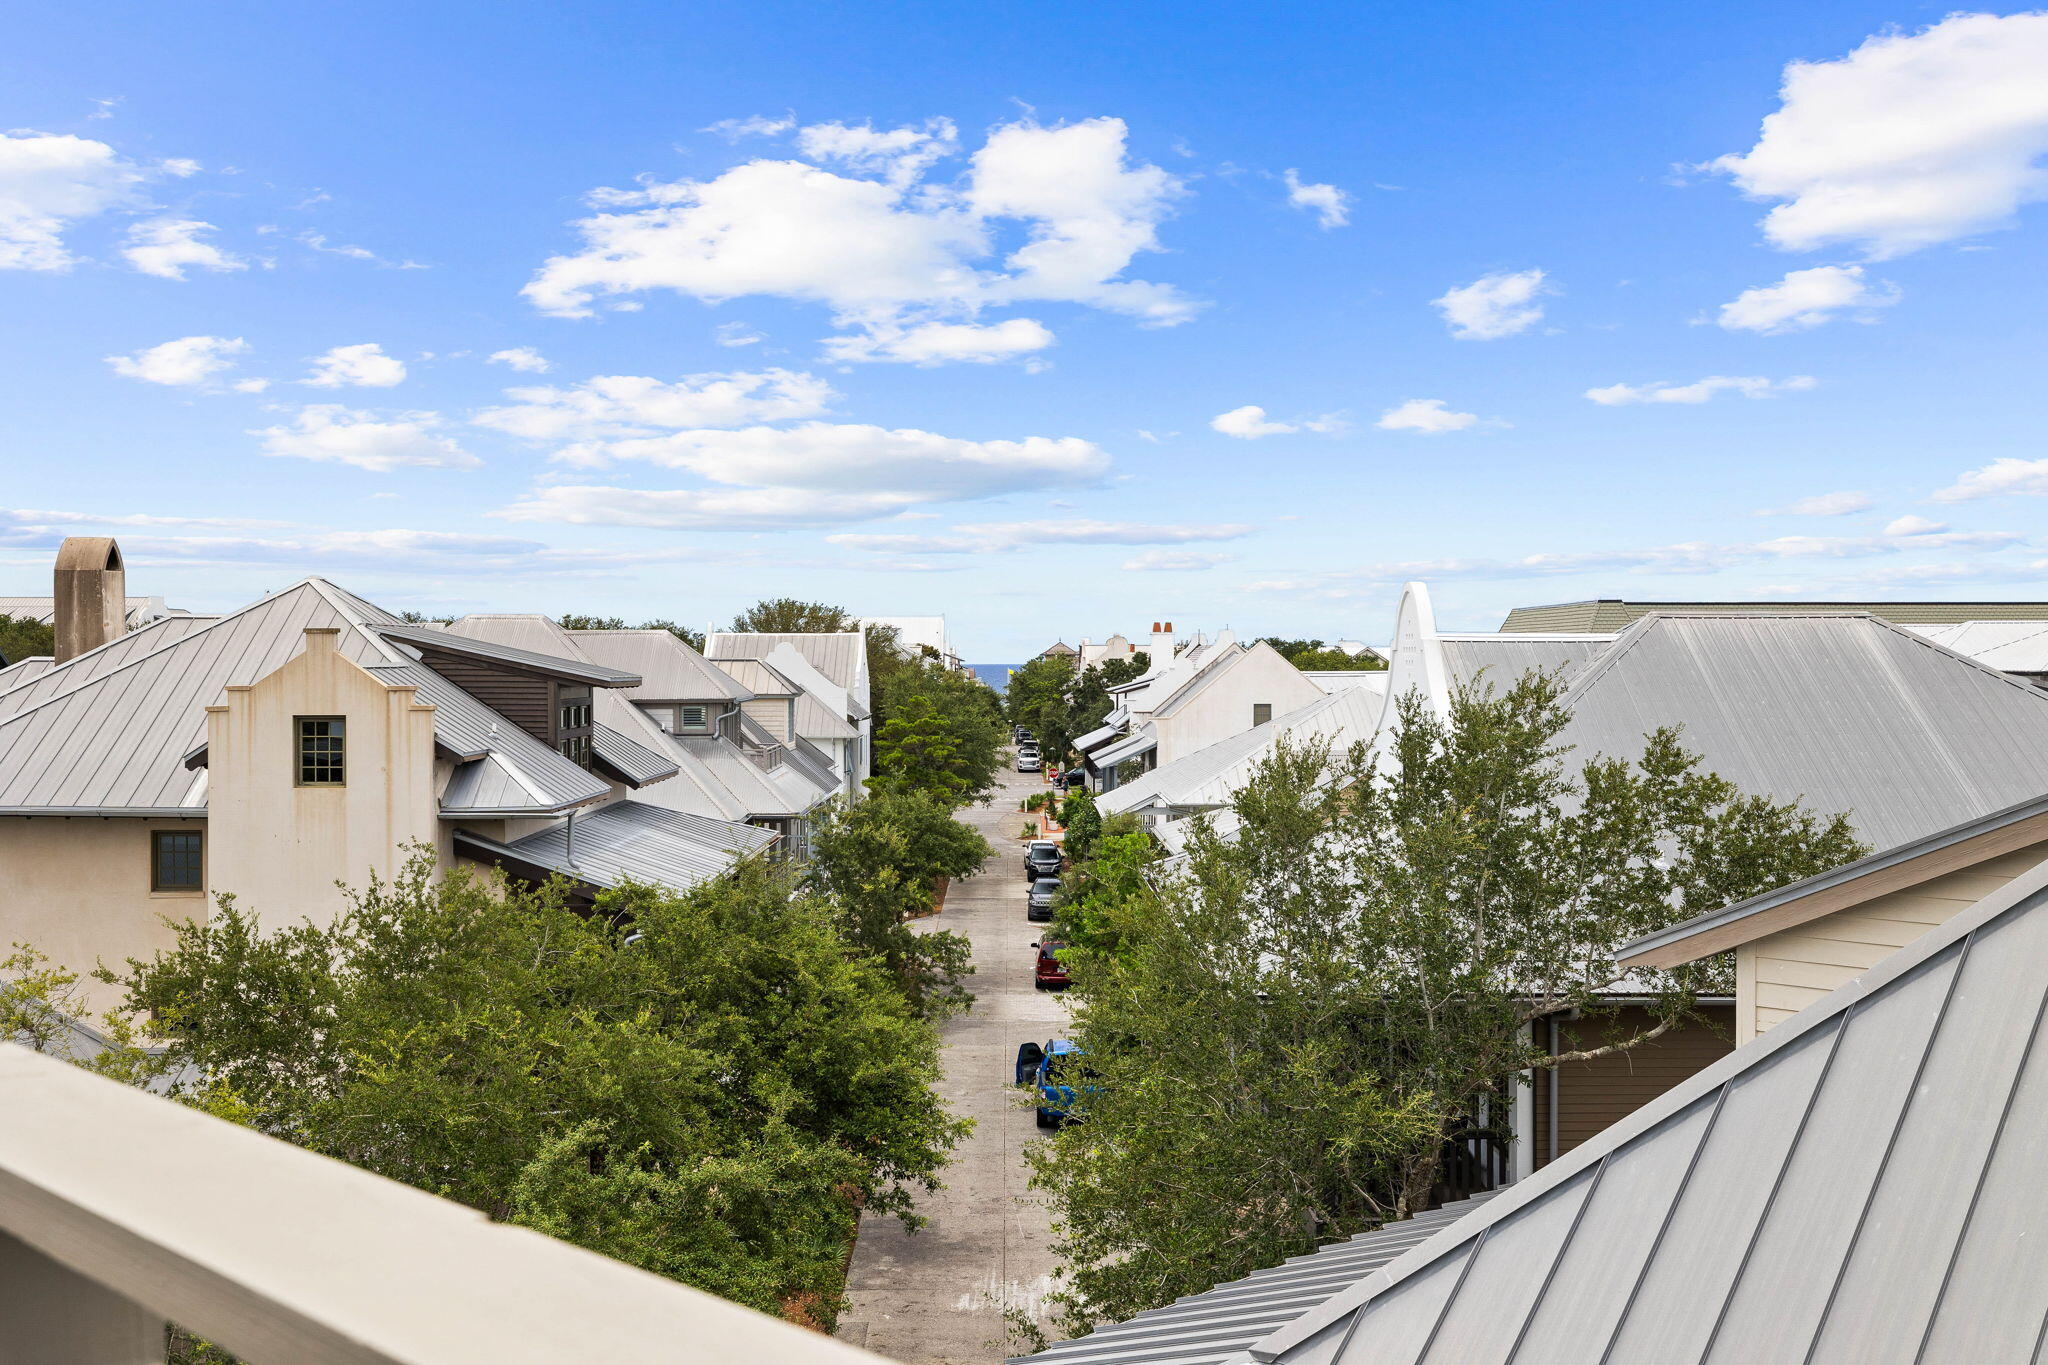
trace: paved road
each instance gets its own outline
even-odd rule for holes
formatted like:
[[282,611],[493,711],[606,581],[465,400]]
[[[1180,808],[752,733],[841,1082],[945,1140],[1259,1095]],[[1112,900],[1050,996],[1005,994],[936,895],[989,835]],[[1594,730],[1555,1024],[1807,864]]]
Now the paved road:
[[957,1149],[940,1192],[924,1199],[919,1209],[930,1221],[921,1231],[907,1235],[895,1218],[864,1219],[848,1280],[849,1303],[839,1334],[882,1355],[913,1365],[985,1365],[1003,1358],[1004,1310],[1018,1306],[1036,1314],[1055,1264],[1045,1209],[1028,1187],[1024,1148],[1038,1137],[1033,1114],[1009,1084],[1018,1044],[1059,1034],[1064,1016],[1058,994],[1033,989],[1034,942],[1040,927],[1025,922],[1020,833],[1025,818],[1015,807],[1023,794],[1045,789],[1036,775],[1009,774],[991,804],[962,814],[997,850],[983,873],[952,885],[944,912],[927,923],[966,934],[974,943],[976,1005],[942,1026],[942,1096],[953,1112],[976,1119],[975,1131]]

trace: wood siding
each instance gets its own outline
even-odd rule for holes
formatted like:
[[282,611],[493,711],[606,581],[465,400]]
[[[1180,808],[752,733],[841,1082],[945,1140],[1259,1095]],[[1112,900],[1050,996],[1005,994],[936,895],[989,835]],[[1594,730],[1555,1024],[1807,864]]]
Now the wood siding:
[[421,648],[423,663],[545,744],[553,745],[553,680],[540,675],[517,672],[468,658]]
[[757,722],[778,740],[786,741],[789,737],[789,722],[790,702],[781,698],[759,698],[742,703],[742,710]]
[[2048,843],[1999,856],[1907,889],[1893,892],[1746,944],[1737,949],[1738,1001],[1736,1041],[1744,1042],[1817,1001],[2007,883],[2048,856]]
[[[1732,1050],[1733,1006],[1706,1006],[1707,1023],[1688,1024],[1649,1043],[1593,1061],[1569,1064],[1536,1075],[1533,1097],[1532,1168],[1540,1168],[1686,1080]],[[1652,1026],[1648,1010],[1630,1005],[1603,1019],[1560,1020],[1558,1046],[1565,1050],[1584,1050],[1623,1040]],[[1556,1144],[1552,1143],[1552,1108],[1556,1111]],[[1547,1027],[1539,1022],[1539,1041],[1547,1041]]]

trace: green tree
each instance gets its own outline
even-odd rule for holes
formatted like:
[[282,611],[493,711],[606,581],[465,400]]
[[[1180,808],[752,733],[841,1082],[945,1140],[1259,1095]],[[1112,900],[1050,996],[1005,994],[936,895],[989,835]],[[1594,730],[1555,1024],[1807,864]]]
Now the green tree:
[[924,792],[942,798],[952,807],[986,799],[994,791],[1004,739],[996,694],[977,681],[930,663],[913,670],[893,688],[890,718],[878,725],[874,733],[875,776],[867,782],[875,792]]
[[844,1252],[860,1205],[909,1217],[913,1191],[933,1189],[947,1151],[965,1129],[935,1099],[936,1037],[874,963],[848,950],[828,903],[793,889],[779,868],[754,863],[682,895],[637,885],[604,894],[592,914],[570,910],[557,889],[503,891],[456,869],[438,882],[422,856],[395,882],[356,892],[334,924],[264,926],[226,897],[208,922],[179,925],[173,950],[129,967],[127,1005],[168,1041],[158,1072],[194,1067],[256,1127],[295,1143],[768,1311],[804,1311],[827,1326],[839,1300]]
[[856,803],[836,805],[813,829],[811,856],[804,873],[808,886],[833,906],[843,933],[853,950],[877,961],[918,1014],[934,1018],[972,1003],[960,981],[972,971],[970,941],[952,931],[915,929],[910,922],[931,912],[938,878],[962,878],[978,870],[992,852],[983,836],[953,818],[949,804],[928,794],[887,791]]
[[[602,616],[570,613],[557,617],[557,623],[565,630],[625,630],[629,628],[624,618],[616,616]],[[674,635],[692,649],[701,652],[704,646],[704,634],[667,619],[651,619],[643,622],[636,628],[642,630],[664,630]]]
[[[1088,975],[1091,969],[1079,966],[1083,958],[1102,958],[1102,970],[1106,970],[1141,924],[1149,923],[1156,895],[1151,882],[1160,853],[1156,842],[1129,813],[1098,819],[1098,831],[1062,877],[1062,890],[1055,902],[1055,924],[1050,933],[1072,949],[1070,966]],[[1067,848],[1074,851],[1073,830],[1069,825]]]
[[30,617],[15,617],[0,612],[0,663],[11,664],[30,657],[50,657],[54,655],[54,629]]
[[[1380,771],[1362,747],[1345,754],[1282,745],[1234,799],[1235,839],[1197,817],[1179,874],[1118,900],[1114,952],[1078,955],[1076,1036],[1101,1078],[1086,1123],[1034,1156],[1062,1227],[1067,1325],[1132,1314],[1425,1206],[1446,1139],[1490,1102],[1502,1113],[1522,1073],[1641,1044],[1690,1016],[1701,988],[1726,988],[1712,965],[1625,976],[1612,961],[1616,946],[1652,929],[1842,863],[1862,853],[1846,822],[1743,793],[1699,766],[1670,730],[1653,732],[1633,760],[1593,755],[1570,767],[1556,741],[1567,719],[1554,679],[1531,674],[1506,691],[1461,694],[1444,723],[1412,696],[1400,699],[1392,763]],[[1610,1017],[1622,992],[1653,997],[1650,1025],[1601,1049],[1542,1051],[1531,1023],[1565,1011]]]
[[1306,671],[1383,671],[1387,664],[1381,659],[1365,652],[1353,657],[1319,639],[1293,640],[1265,636],[1261,642],[1271,646],[1299,669]]
[[830,633],[861,630],[858,620],[842,608],[824,603],[783,597],[762,600],[735,616],[729,630],[740,633]]

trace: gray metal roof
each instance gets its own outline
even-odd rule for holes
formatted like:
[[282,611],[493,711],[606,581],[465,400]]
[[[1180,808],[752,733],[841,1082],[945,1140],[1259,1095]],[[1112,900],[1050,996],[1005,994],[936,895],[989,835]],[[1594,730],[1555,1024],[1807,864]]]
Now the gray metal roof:
[[1098,805],[1105,814],[1134,810],[1155,803],[1179,809],[1210,808],[1226,804],[1250,778],[1253,765],[1266,756],[1282,735],[1298,744],[1322,738],[1337,748],[1372,738],[1385,703],[1380,695],[1359,688],[1329,694],[1267,723],[1229,737],[1167,763],[1098,797]]
[[1610,645],[1612,636],[1447,636],[1442,639],[1443,656],[1452,683],[1458,687],[1489,686],[1503,692],[1528,671],[1560,672],[1567,679]]
[[367,664],[372,675],[415,688],[418,700],[434,706],[436,744],[460,757],[477,759],[457,767],[442,797],[442,814],[476,817],[485,814],[540,814],[560,812],[609,795],[610,785],[486,706],[423,663],[409,660],[401,664]]
[[222,617],[181,615],[156,620],[67,662],[58,673],[53,659],[43,669],[0,675],[0,718],[123,665],[218,622]]
[[1631,602],[1620,599],[1599,599],[1511,609],[1501,628],[1505,632],[1538,631],[1619,631],[1644,615],[1653,613],[1780,614],[1869,613],[1896,624],[1948,624],[1977,620],[2048,620],[2048,602],[1884,602]]
[[1157,748],[1157,730],[1148,722],[1125,738],[1090,755],[1090,761],[1098,767],[1113,766]]
[[771,846],[777,835],[757,827],[686,814],[631,800],[620,800],[503,845],[474,835],[457,835],[461,841],[488,854],[492,852],[561,873],[594,886],[610,888],[631,879],[686,890],[729,870],[740,858]]
[[562,655],[509,645],[478,629],[480,624],[496,621],[525,623],[532,620],[553,627],[544,617],[505,617],[473,616],[458,621],[443,629],[401,624],[377,627],[384,637],[418,647],[453,653],[487,662],[608,688],[637,686],[642,680],[636,674],[591,662],[577,654]]
[[1052,1365],[1218,1365],[1239,1358],[1253,1344],[1452,1223],[1493,1196],[1484,1193],[1317,1249],[1239,1280],[1202,1292],[1027,1356],[1010,1358]]
[[634,701],[745,701],[752,695],[727,673],[706,659],[668,630],[577,630],[565,632],[589,659],[640,675],[642,683],[624,693]]
[[1746,794],[1804,801],[1819,813],[1847,813],[1863,841],[1882,850],[2038,796],[2048,784],[2048,693],[1968,660],[1873,616],[1780,616],[1644,616],[1569,680],[1565,700],[1572,718],[1558,740],[1576,748],[1571,761],[1639,754],[1644,734],[1662,724],[1683,724],[1682,742]]
[[633,785],[642,786],[675,776],[679,770],[679,765],[603,723],[595,723],[592,728],[592,747],[595,755],[622,775]]
[[722,666],[727,660],[760,659],[781,644],[791,645],[834,684],[848,689],[866,707],[870,702],[864,632],[815,633],[817,634],[712,632],[707,635],[705,655]]
[[1920,625],[1907,627],[1916,633],[1958,653],[2005,672],[2033,675],[2048,675],[2048,619],[2040,620],[1976,620],[1947,625]]
[[2041,1133],[2048,1132],[2048,1050],[2038,1046],[2048,1000],[2048,867],[2044,863],[1814,1005],[1718,1062],[1253,1348],[1255,1359],[1294,1365],[1398,1365],[1421,1361],[1575,1365],[1627,1361],[1831,1364],[2037,1361],[2048,1326],[2048,1182],[2040,1178]]
[[[55,624],[55,599],[51,596],[0,596],[0,614],[18,619],[30,619],[46,625]],[[130,596],[125,599],[126,618],[131,626],[156,618],[159,613],[179,611],[164,606],[160,598]]]
[[[50,656],[28,656],[0,668],[0,698],[4,698],[6,693],[33,680],[54,666],[54,659]],[[0,702],[0,707],[4,707],[4,702]]]
[[[1231,641],[1219,649],[1199,651],[1200,657],[1192,662],[1192,671],[1168,694],[1151,704],[1151,714],[1162,716],[1170,716],[1230,671],[1233,664],[1253,652]],[[1270,647],[1261,643],[1261,647],[1277,655]]]
[[1113,723],[1100,727],[1076,738],[1073,742],[1076,749],[1081,752],[1087,752],[1114,739],[1122,733],[1122,725]]

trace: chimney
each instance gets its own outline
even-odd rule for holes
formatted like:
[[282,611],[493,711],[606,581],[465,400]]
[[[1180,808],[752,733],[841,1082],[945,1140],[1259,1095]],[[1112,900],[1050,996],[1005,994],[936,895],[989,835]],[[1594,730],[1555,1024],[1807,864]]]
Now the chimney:
[[54,578],[55,634],[54,659],[60,664],[125,635],[127,620],[124,566],[117,543],[111,537],[67,537],[57,553]]

